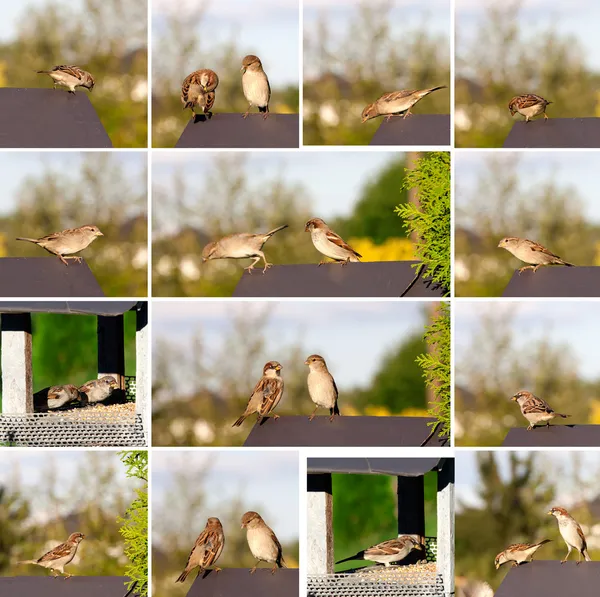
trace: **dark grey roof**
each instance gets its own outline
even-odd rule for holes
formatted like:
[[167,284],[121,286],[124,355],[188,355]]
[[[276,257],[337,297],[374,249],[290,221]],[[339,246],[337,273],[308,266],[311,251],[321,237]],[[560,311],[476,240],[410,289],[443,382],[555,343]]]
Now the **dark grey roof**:
[[503,145],[506,148],[600,148],[600,118],[552,118],[552,105],[548,109],[550,119],[544,122],[543,118],[527,123],[523,121],[516,122],[513,126]]
[[503,446],[519,447],[600,447],[600,425],[566,425],[558,423],[549,427],[538,427],[528,432],[525,427],[519,428],[514,428],[509,431],[503,443]]
[[107,302],[73,301],[68,302],[60,301],[19,301],[17,302],[0,302],[0,313],[51,313],[74,314],[93,315],[114,316],[121,315],[130,310],[134,309],[139,301],[105,301]]
[[246,597],[294,597],[298,595],[299,589],[299,578],[298,569],[279,569],[272,575],[268,570],[260,569],[254,574],[250,575],[248,569],[239,569],[227,568],[218,573],[211,571],[205,576],[201,576],[195,579],[186,597],[238,597],[242,595]]
[[531,270],[524,271],[520,276],[516,270],[503,293],[504,297],[600,297],[600,267],[579,267],[549,266],[541,268],[535,273]]
[[[402,417],[348,416],[336,417],[330,424],[329,415],[316,417],[310,422],[307,416],[282,416],[276,420],[272,418],[264,419],[261,425],[255,424],[244,444],[246,446],[335,446],[378,447],[389,446],[394,447],[405,446],[418,447],[426,440],[433,429],[426,424],[435,419],[422,417]],[[446,444],[445,439],[436,434],[426,445],[439,447]]]
[[87,90],[77,91],[74,95],[64,90],[52,90],[52,81],[49,76],[40,74],[40,84],[46,81],[48,88],[21,89],[17,88],[0,88],[0,148],[112,148],[112,144],[97,115],[89,99]]
[[[74,576],[67,580],[53,578],[49,576],[34,576],[0,577],[0,595],[7,597],[80,597],[84,595],[88,597],[123,597],[127,591],[125,583],[128,579],[124,577]],[[138,593],[134,592],[128,597],[136,597]],[[76,571],[71,570],[70,574],[77,574]]]
[[451,138],[450,133],[450,115],[440,114],[413,114],[405,119],[401,117],[392,117],[388,123],[384,119],[371,140],[370,145],[391,146],[416,146],[420,145],[439,146],[449,146]]
[[600,584],[600,562],[584,562],[578,567],[575,562],[576,557],[572,555],[573,560],[561,565],[559,561],[536,561],[510,569],[496,592],[495,597],[566,597],[570,595],[576,595],[576,597],[598,597]]
[[268,118],[264,119],[262,114],[252,112],[245,120],[241,114],[214,113],[209,119],[202,115],[197,115],[195,122],[191,122],[191,113],[188,109],[185,113],[190,115],[190,119],[175,147],[180,148],[299,148],[299,118],[297,114],[277,114],[271,113]]
[[359,474],[383,474],[397,476],[405,476],[414,477],[421,476],[431,471],[440,469],[444,460],[439,458],[307,458],[307,473],[312,474],[338,473]]
[[[320,266],[316,264],[283,265],[273,266],[264,274],[257,268],[253,274],[245,271],[232,296],[237,297],[400,297],[415,277],[415,268],[411,267],[416,261],[390,261],[386,262],[374,262],[352,263],[345,265],[330,263]],[[444,290],[436,284],[432,284],[425,278],[420,278],[405,296],[410,297],[428,297],[432,298],[444,296]]]
[[84,298],[89,297],[105,297],[103,292],[92,272],[84,259],[80,264],[72,259],[67,267],[56,257],[48,257],[18,258],[0,258],[0,297],[33,297],[37,298],[62,297]]

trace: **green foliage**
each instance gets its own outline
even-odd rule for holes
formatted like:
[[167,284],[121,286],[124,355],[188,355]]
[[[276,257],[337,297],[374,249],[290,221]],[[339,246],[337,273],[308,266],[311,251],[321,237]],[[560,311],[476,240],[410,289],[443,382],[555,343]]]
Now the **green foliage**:
[[422,369],[426,385],[433,393],[435,398],[430,404],[430,416],[436,417],[437,423],[441,423],[440,434],[450,436],[451,416],[451,324],[450,305],[447,301],[440,305],[438,314],[434,316],[431,322],[426,328],[425,339],[429,348],[428,352],[417,357],[417,362]]
[[434,283],[440,283],[446,292],[446,296],[450,294],[451,276],[450,243],[451,237],[450,178],[450,152],[431,152],[418,159],[414,169],[406,170],[405,189],[417,189],[418,206],[411,202],[396,207],[396,213],[405,220],[405,227],[409,234],[416,234],[415,253],[421,263],[416,265],[419,274],[430,277]]
[[4,486],[0,486],[0,575],[12,565],[11,556],[14,548],[18,546],[25,540],[27,535],[24,524],[31,515],[31,510],[29,502],[18,492]]
[[140,597],[146,597],[148,593],[148,451],[125,451],[118,453],[125,467],[127,477],[137,479],[143,482],[143,486],[135,489],[136,496],[126,511],[125,516],[116,520],[121,524],[120,531],[126,543],[125,553],[129,560],[127,568],[127,575],[130,580],[126,585],[128,589],[135,588]]
[[407,202],[409,193],[403,187],[405,176],[404,168],[407,161],[402,157],[392,160],[370,178],[363,187],[360,198],[354,206],[351,216],[347,218],[338,218],[333,228],[344,238],[371,238],[375,244],[380,244],[389,238],[398,237],[399,233],[397,222],[389,216],[398,202],[397,193],[400,188],[402,197],[401,202]]

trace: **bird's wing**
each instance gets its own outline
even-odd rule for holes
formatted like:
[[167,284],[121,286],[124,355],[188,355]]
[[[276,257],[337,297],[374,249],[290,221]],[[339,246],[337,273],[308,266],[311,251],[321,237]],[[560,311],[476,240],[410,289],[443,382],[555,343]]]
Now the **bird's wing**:
[[68,556],[71,552],[73,547],[71,543],[66,542],[59,545],[48,552],[42,556],[37,560],[38,562],[51,561],[59,559]]
[[262,377],[254,391],[262,393],[262,400],[259,409],[260,414],[268,414],[275,406],[281,396],[282,384],[280,379],[264,377]]
[[582,541],[582,551],[586,551],[587,549],[587,544],[586,539],[580,526],[577,522],[576,524],[577,530],[577,532],[580,537]]
[[523,411],[524,414],[529,413],[553,413],[554,411],[547,402],[543,399],[536,396],[532,395],[524,406]]
[[337,234],[330,229],[326,230],[326,239],[330,242],[350,252],[358,257],[363,257],[353,249]]
[[527,242],[530,247],[532,251],[539,252],[554,258],[561,259],[558,256],[550,251],[542,245],[538,243],[533,241],[527,240]]
[[223,547],[223,543],[221,540],[220,534],[213,529],[207,529],[202,534],[206,534],[204,540],[205,551],[201,560],[201,567],[204,568],[213,564],[219,556]]
[[53,67],[52,71],[59,71],[74,77],[81,80],[84,78],[84,71],[78,67],[73,65],[60,65]]
[[371,547],[364,551],[365,556],[379,556],[394,555],[398,553],[399,551],[405,547],[404,543],[397,539],[393,539],[381,543]]
[[399,91],[396,91],[383,94],[377,101],[384,102],[391,102],[408,97],[416,93],[419,90],[403,90]]
[[535,94],[525,94],[518,97],[519,103],[519,108],[524,109],[522,108],[527,108],[535,106],[545,102],[544,98]]

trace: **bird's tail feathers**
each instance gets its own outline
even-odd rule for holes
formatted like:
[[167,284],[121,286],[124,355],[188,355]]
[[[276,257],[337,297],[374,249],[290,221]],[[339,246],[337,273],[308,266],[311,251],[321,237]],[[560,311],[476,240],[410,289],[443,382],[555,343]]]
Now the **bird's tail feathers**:
[[267,233],[265,236],[269,237],[282,230],[288,227],[287,223],[286,225],[283,225],[276,228]]
[[592,561],[591,557],[590,557],[588,552],[587,550],[587,548],[583,554],[586,562],[587,561]]
[[431,88],[424,90],[421,92],[424,97],[426,95],[437,90],[443,89],[448,87],[445,85],[441,85],[443,86],[439,86],[432,88]]
[[36,70],[38,71],[34,71],[38,74],[48,74],[52,71],[44,70]]
[[555,413],[557,417],[558,416],[562,418],[569,418],[571,415],[559,413]]
[[560,258],[557,262],[558,264],[563,265],[569,267],[576,267],[574,264],[567,262],[561,259]]
[[541,546],[552,541],[553,540],[544,539],[536,544],[536,545]]
[[341,560],[334,563],[337,564],[343,563],[345,562],[355,560],[359,560],[363,559],[364,552],[360,552],[352,556]]
[[268,110],[268,104],[267,106],[261,107],[259,106],[258,108],[260,113],[266,113],[270,110]]
[[246,415],[242,415],[236,420],[232,426],[235,427],[241,426],[246,417]]
[[21,241],[25,241],[35,243],[37,244],[38,243],[38,239],[35,239],[23,237],[17,237],[16,240]]
[[175,582],[179,582],[183,583],[186,579],[189,573],[188,569],[184,570]]
[[19,565],[36,564],[38,563],[37,560],[25,560],[23,561],[18,561],[17,564]]
[[333,410],[333,413],[331,414],[341,416],[340,413],[338,405],[336,401],[332,410]]
[[288,568],[288,567],[282,555],[278,563],[280,568]]

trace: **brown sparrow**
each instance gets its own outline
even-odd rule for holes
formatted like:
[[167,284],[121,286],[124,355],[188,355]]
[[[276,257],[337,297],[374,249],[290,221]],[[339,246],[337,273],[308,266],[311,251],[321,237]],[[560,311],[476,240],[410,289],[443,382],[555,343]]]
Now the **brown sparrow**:
[[55,386],[49,388],[47,398],[47,404],[49,409],[56,409],[61,407],[68,403],[80,399],[80,394],[78,388],[70,384],[65,385]]
[[223,259],[225,258],[238,259],[255,258],[253,262],[249,267],[245,268],[251,274],[256,263],[262,258],[265,265],[263,271],[263,275],[272,264],[268,263],[262,249],[264,245],[275,233],[288,227],[287,224],[276,228],[267,233],[261,234],[240,233],[227,236],[219,240],[207,244],[202,251],[202,263],[212,259]]
[[[80,542],[86,537],[82,534],[77,532],[70,535],[67,541],[54,548],[36,560],[28,560],[19,562],[19,564],[35,564],[49,569],[53,572],[64,574],[65,578],[69,578],[73,575],[64,572],[65,566],[71,562],[75,556]],[[54,577],[60,574],[53,574]]]
[[67,87],[70,93],[75,93],[76,87],[83,87],[89,90],[90,93],[93,90],[95,83],[93,76],[88,72],[76,66],[60,65],[54,67],[50,70],[45,70],[35,71],[39,74],[47,74],[53,79],[54,85],[54,89],[56,89],[57,84]]
[[305,364],[309,366],[309,371],[307,379],[308,390],[311,400],[317,405],[308,421],[312,421],[319,407],[325,408],[329,409],[330,415],[329,421],[332,422],[335,415],[341,415],[337,404],[338,396],[338,390],[334,379],[328,370],[326,363],[323,357],[319,355],[313,354],[306,359]]
[[404,113],[403,119],[412,114],[409,109],[424,97],[434,91],[445,88],[447,86],[439,86],[433,88],[421,90],[405,90],[392,92],[383,94],[377,101],[366,106],[362,113],[362,123],[379,116],[386,116],[386,123],[392,116]]
[[[190,553],[184,570],[175,582],[184,582],[189,574],[194,568],[199,567],[197,576],[204,572],[210,566],[215,565],[222,552],[224,546],[225,540],[223,528],[219,519],[215,517],[208,518],[205,528],[198,537]],[[218,573],[221,569],[214,566],[214,570]]]
[[242,86],[244,95],[250,106],[243,116],[243,118],[247,118],[251,107],[256,106],[260,113],[264,113],[263,119],[268,118],[271,91],[267,75],[264,71],[260,59],[254,55],[248,55],[243,59],[241,68],[242,76]]
[[79,392],[84,393],[87,397],[87,402],[92,403],[100,402],[105,400],[112,394],[115,389],[119,388],[119,385],[113,376],[104,376],[98,379],[92,380],[87,382],[79,388]]
[[[275,409],[280,401],[283,394],[284,384],[280,374],[282,368],[281,364],[276,361],[269,361],[264,366],[263,371],[263,375],[255,387],[244,412],[234,423],[232,426],[240,426],[247,417],[254,413],[257,413],[257,421],[260,425],[263,417],[265,417]],[[274,414],[274,420],[279,419],[278,415]]]
[[545,544],[550,542],[550,540],[542,540],[541,542],[534,544],[515,544],[511,545],[497,555],[495,559],[495,566],[498,570],[502,564],[509,562],[512,562],[512,567],[516,567],[523,563],[532,561],[534,555],[539,548]]
[[574,267],[574,264],[565,261],[538,243],[529,240],[516,237],[505,237],[499,242],[498,247],[505,249],[523,262],[530,264],[519,269],[519,273],[528,269],[532,269],[534,273],[542,266],[551,265],[561,265]]
[[549,119],[545,112],[547,105],[551,104],[552,102],[546,100],[540,96],[533,94],[524,94],[512,98],[509,103],[508,107],[512,117],[517,112],[525,117],[525,122],[529,122],[531,118],[543,113],[545,121]]
[[335,562],[338,564],[352,560],[366,560],[384,564],[387,568],[394,562],[400,561],[407,557],[413,549],[420,550],[424,549],[417,540],[408,535],[404,535],[395,539],[389,540],[378,544],[358,553],[351,557]]
[[550,425],[550,421],[556,417],[567,418],[571,415],[556,413],[549,405],[546,401],[538,397],[527,391],[520,391],[510,398],[519,404],[522,415],[527,419],[530,424],[527,428],[528,431],[533,429],[537,423],[545,423],[548,428]]
[[274,574],[278,568],[288,568],[283,557],[281,544],[272,530],[264,521],[258,513],[251,511],[247,511],[243,516],[241,520],[241,528],[247,530],[247,540],[251,553],[258,561],[250,571],[251,575],[255,572],[260,561],[263,561],[274,564],[270,574]]
[[578,551],[578,558],[577,565],[581,564],[581,555],[583,555],[586,561],[591,561],[587,548],[587,542],[580,526],[574,518],[562,507],[553,507],[547,514],[555,516],[558,522],[560,533],[568,548],[568,553],[562,561],[561,559],[561,564],[566,562],[573,548]]
[[93,225],[86,225],[73,229],[68,229],[36,239],[19,237],[15,240],[31,242],[36,244],[56,256],[66,265],[68,265],[67,259],[73,259],[80,263],[83,258],[73,255],[85,249],[98,237],[103,235],[97,227]]
[[[349,262],[359,262],[362,256],[351,248],[343,239],[327,226],[327,225],[321,218],[313,218],[306,223],[305,228],[305,232],[310,231],[313,244],[318,251],[327,257],[345,265]],[[319,266],[326,262],[322,260]]]
[[182,84],[182,90],[181,101],[184,105],[184,110],[188,108],[192,111],[192,118],[196,118],[194,110],[195,106],[200,107],[204,113],[208,113],[214,104],[215,98],[215,91],[219,83],[218,75],[212,69],[200,69],[192,73],[185,78]]

